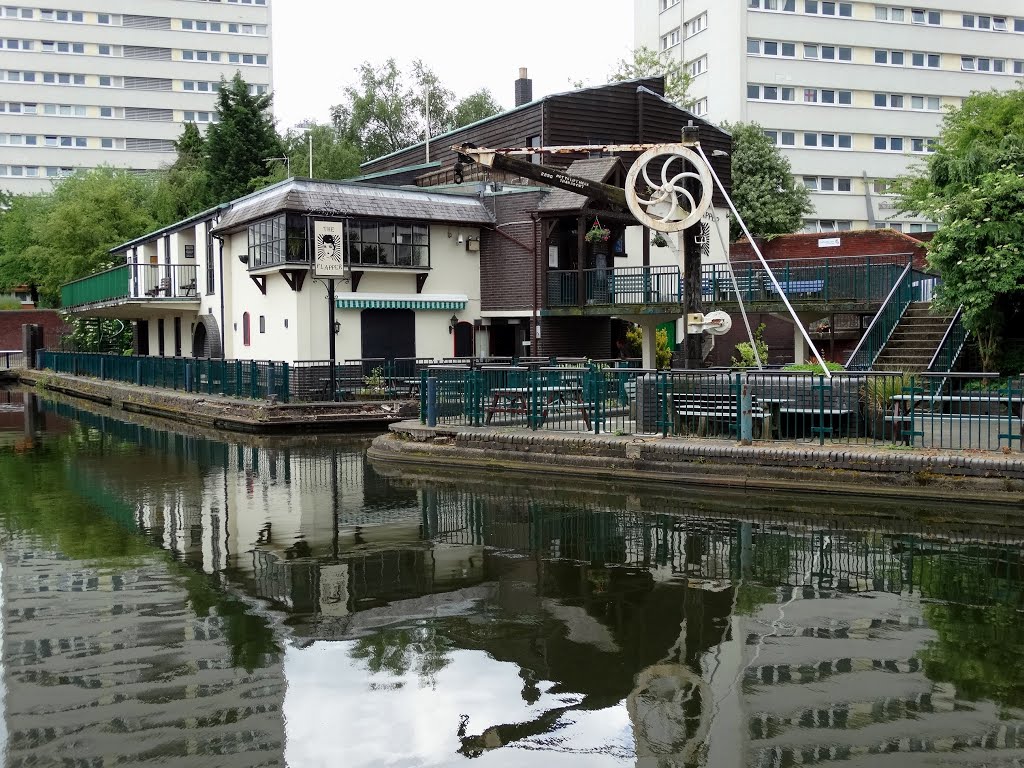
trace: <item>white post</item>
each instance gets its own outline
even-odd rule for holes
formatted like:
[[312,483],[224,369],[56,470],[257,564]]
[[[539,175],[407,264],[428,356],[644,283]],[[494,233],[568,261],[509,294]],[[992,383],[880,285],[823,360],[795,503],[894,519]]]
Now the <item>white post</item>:
[[309,152],[309,178],[313,179],[313,139],[311,127],[308,132]]
[[807,362],[806,347],[805,340],[802,331],[802,323],[797,323],[794,327],[794,364],[802,365]]
[[642,368],[649,370],[653,370],[657,368],[657,360],[656,351],[657,347],[656,336],[658,322],[646,319],[641,321],[641,326],[643,331],[642,346]]

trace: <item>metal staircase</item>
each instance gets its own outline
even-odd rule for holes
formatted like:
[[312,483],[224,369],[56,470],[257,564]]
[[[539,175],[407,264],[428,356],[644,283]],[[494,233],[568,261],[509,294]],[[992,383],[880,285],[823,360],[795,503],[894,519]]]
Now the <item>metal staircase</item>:
[[[959,321],[959,312],[952,314],[934,314],[931,302],[911,302],[875,360],[873,370],[912,373],[917,373],[932,370],[943,372],[950,370],[961,348],[956,348],[956,354],[943,356],[939,354],[954,337],[952,331]],[[939,367],[934,366],[940,356],[946,358]]]

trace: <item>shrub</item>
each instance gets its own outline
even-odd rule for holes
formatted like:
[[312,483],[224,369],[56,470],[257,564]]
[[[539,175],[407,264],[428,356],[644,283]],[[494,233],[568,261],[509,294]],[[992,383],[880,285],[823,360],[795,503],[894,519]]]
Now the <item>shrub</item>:
[[[750,342],[740,342],[735,348],[739,357],[732,357],[732,366],[739,368],[748,368],[757,367],[757,357],[755,357],[754,350]],[[763,333],[766,327],[763,322],[758,327],[754,335],[754,340],[760,361],[762,365],[768,364],[768,347],[766,343],[763,339]]]

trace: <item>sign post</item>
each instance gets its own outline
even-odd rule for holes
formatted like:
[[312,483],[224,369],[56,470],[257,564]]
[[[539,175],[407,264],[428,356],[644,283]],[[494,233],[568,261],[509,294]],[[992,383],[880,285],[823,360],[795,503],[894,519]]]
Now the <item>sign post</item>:
[[314,270],[315,277],[327,278],[329,303],[328,325],[331,400],[337,400],[336,341],[336,311],[335,278],[346,278],[348,274],[344,259],[344,225],[342,221],[314,221],[313,225],[314,245],[315,249]]

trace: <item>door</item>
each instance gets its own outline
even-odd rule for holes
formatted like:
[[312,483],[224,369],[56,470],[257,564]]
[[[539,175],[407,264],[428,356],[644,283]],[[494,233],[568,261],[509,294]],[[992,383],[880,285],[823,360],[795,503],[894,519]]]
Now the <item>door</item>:
[[361,312],[361,349],[363,358],[380,358],[391,359],[403,357],[415,357],[415,311],[405,309],[366,309]]
[[165,357],[165,320],[161,317],[157,322],[158,348],[158,353],[160,357]]
[[454,357],[473,357],[475,353],[474,344],[474,339],[473,324],[469,322],[458,322],[454,328]]
[[138,320],[136,328],[136,354],[142,356],[148,356],[150,353],[150,340],[149,336],[150,332],[148,320]]
[[206,357],[207,335],[207,330],[205,324],[201,321],[196,324],[193,340],[193,357],[198,358]]
[[180,317],[175,317],[173,321],[174,339],[174,357],[182,357],[182,326]]

